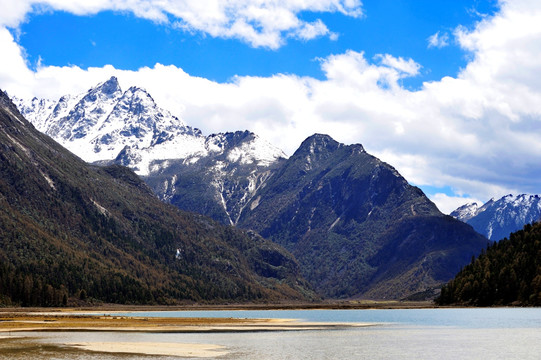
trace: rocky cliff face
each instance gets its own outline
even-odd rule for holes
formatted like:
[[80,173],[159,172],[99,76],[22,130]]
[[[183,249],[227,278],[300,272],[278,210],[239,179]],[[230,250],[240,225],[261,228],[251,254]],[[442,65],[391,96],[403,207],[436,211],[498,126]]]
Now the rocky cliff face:
[[253,229],[290,250],[299,261],[306,277],[320,293],[330,297],[347,297],[400,298],[435,287],[450,278],[487,244],[487,240],[478,234],[470,227],[440,213],[434,204],[417,188],[412,186],[391,166],[368,154],[361,145],[346,146],[325,135],[317,134],[305,140],[298,150],[276,170],[248,204],[239,221],[240,226]]

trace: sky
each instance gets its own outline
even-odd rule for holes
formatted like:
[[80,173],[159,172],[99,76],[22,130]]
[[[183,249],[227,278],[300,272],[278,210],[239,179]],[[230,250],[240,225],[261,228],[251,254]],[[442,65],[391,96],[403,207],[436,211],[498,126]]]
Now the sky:
[[305,138],[315,133],[325,133],[346,144],[361,143],[368,152],[394,166],[411,184],[418,186],[446,213],[467,202],[482,202],[511,193],[541,194],[541,2],[537,0],[169,0],[16,0],[0,0],[0,88],[13,96],[57,99],[64,94],[79,94],[115,75],[125,89],[133,85],[145,88],[159,104],[206,134],[249,129],[291,155]]

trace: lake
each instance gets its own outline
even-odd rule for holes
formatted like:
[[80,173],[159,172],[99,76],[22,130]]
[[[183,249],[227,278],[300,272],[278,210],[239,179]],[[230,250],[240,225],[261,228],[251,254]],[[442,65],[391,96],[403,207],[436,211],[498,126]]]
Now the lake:
[[368,327],[310,331],[195,333],[64,332],[17,333],[30,338],[18,341],[6,339],[0,340],[0,359],[152,359],[174,359],[166,356],[117,355],[87,352],[66,348],[55,344],[78,342],[145,342],[214,344],[223,346],[228,353],[216,359],[294,360],[348,359],[541,359],[541,308],[483,308],[479,309],[411,309],[389,310],[280,310],[258,311],[190,311],[121,313],[122,316],[262,318],[291,318],[317,322],[350,322],[375,324]]

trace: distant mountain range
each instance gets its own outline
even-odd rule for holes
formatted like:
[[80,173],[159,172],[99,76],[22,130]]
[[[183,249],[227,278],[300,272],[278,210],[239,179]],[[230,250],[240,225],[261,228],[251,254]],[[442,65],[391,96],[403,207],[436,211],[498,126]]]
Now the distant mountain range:
[[418,293],[432,294],[432,290],[448,280],[487,244],[487,239],[478,234],[469,226],[439,212],[435,205],[417,188],[411,186],[395,169],[367,153],[361,145],[343,145],[326,135],[317,134],[308,138],[289,159],[283,152],[252,133],[244,131],[203,136],[199,130],[189,127],[181,120],[158,108],[148,93],[134,87],[123,93],[114,77],[81,95],[66,96],[55,102],[35,99],[30,101],[15,99],[20,109],[37,127],[86,160],[105,165],[118,164],[128,166],[141,176],[159,198],[180,208],[209,216],[223,223],[255,231],[283,246],[295,255],[303,275],[322,296],[336,298],[357,297],[399,299]]
[[472,226],[478,232],[484,235],[489,239],[497,241],[509,236],[511,233],[522,229],[524,225],[541,220],[541,198],[537,195],[513,195],[509,194],[497,200],[492,199],[480,206],[476,203],[472,203],[464,205],[453,211],[450,215]]
[[[0,305],[59,306],[78,301],[90,301],[141,304],[172,304],[182,302],[223,302],[309,300],[315,296],[301,274],[296,260],[284,249],[252,232],[224,226],[202,215],[183,212],[158,200],[147,185],[128,168],[116,165],[102,167],[85,163],[47,136],[39,132],[23,117],[5,94],[0,92]],[[65,127],[63,134],[77,133]]]

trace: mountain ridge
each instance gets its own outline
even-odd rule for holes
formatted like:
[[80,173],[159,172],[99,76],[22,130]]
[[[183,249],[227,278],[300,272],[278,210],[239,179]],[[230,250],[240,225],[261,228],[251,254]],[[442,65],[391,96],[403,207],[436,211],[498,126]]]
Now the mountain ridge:
[[[206,213],[226,224],[235,224],[243,205],[268,174],[267,170],[284,159],[286,154],[251,132],[241,131],[213,134],[204,137],[200,130],[186,125],[183,121],[158,107],[150,95],[142,89],[133,87],[123,92],[116,76],[110,79],[90,89],[84,94],[63,96],[54,106],[44,100],[33,99],[29,101],[14,99],[21,111],[28,116],[39,130],[49,135],[83,159],[103,165],[118,164],[129,167],[146,179],[160,179],[148,181],[162,200],[172,203],[182,209]],[[179,178],[178,168],[190,173],[188,181],[204,182],[210,185],[201,190],[201,196],[208,198],[201,203],[194,199],[188,208],[175,201],[179,197],[193,196],[180,191],[180,182],[184,182],[185,178]],[[194,179],[192,174],[206,166],[208,171]],[[242,175],[235,174],[240,167]]]
[[315,134],[304,141],[296,152],[279,167],[247,208],[239,222],[239,226],[252,229],[280,244],[293,253],[301,265],[304,275],[322,295],[329,297],[401,298],[431,289],[446,281],[487,244],[487,240],[473,231],[471,227],[441,213],[420,189],[412,186],[391,166],[368,154],[360,144],[346,145],[337,142],[327,135]]
[[[133,144],[125,144],[114,159],[107,159],[99,164],[119,164],[129,166],[137,172],[161,199],[182,209],[205,214],[222,223],[255,231],[283,246],[295,255],[301,266],[302,273],[323,296],[336,298],[363,297],[400,299],[416,293],[430,292],[449,279],[486,245],[487,241],[469,226],[442,214],[420,189],[412,186],[391,166],[368,154],[360,144],[344,145],[323,134],[314,134],[304,141],[290,158],[285,158],[284,154],[249,131],[238,131],[234,133],[214,134],[209,136],[176,134],[172,138],[164,133],[164,141],[143,149]],[[166,147],[162,144],[186,144],[186,139],[193,142],[191,147]],[[166,157],[148,155],[167,148]]]
[[475,230],[484,235],[489,239],[497,241],[509,236],[511,233],[522,229],[524,225],[541,220],[541,199],[539,195],[532,195],[526,194],[514,195],[510,194],[498,199],[491,199],[481,206],[476,203],[468,204],[464,205],[453,211],[450,215],[473,226]]

